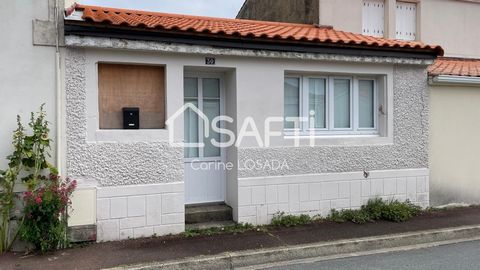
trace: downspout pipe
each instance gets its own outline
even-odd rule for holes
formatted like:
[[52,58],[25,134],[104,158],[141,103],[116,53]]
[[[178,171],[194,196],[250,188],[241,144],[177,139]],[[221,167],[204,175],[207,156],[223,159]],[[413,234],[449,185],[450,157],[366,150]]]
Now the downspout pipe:
[[56,164],[59,174],[62,175],[64,174],[62,161],[63,159],[63,126],[62,122],[63,94],[61,82],[61,65],[60,58],[59,41],[60,37],[59,30],[59,0],[55,0],[54,15],[56,41],[55,42],[55,65],[56,87]]

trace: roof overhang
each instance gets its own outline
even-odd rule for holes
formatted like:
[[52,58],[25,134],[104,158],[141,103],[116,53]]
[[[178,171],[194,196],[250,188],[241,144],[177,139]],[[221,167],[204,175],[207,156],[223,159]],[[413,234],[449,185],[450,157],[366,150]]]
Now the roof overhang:
[[225,48],[263,50],[282,51],[305,53],[318,53],[347,55],[354,56],[373,56],[422,59],[432,60],[437,57],[437,53],[431,50],[396,48],[374,48],[367,46],[356,46],[344,44],[314,44],[307,42],[284,40],[286,41],[241,37],[213,35],[198,33],[189,33],[179,31],[148,29],[120,26],[115,26],[85,22],[76,20],[65,20],[65,35],[100,37],[149,41],[178,43],[190,45],[205,45]]
[[65,35],[92,37],[113,38],[131,40],[164,42],[209,46],[227,48],[289,52],[333,54],[353,56],[364,56],[389,57],[433,60],[439,55],[443,55],[443,49],[437,45],[430,45],[418,42],[391,40],[336,30],[332,28],[305,24],[299,24],[218,18],[122,9],[81,5],[77,4],[66,10],[65,27]]

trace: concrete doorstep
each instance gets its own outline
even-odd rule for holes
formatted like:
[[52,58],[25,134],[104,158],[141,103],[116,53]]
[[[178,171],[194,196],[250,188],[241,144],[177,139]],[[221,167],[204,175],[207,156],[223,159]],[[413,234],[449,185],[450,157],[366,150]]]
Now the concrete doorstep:
[[203,256],[174,261],[143,264],[110,268],[110,270],[156,270],[201,269],[209,270],[218,269],[236,269],[240,268],[251,269],[257,269],[296,260],[309,259],[315,258],[316,262],[325,259],[330,259],[353,256],[365,255],[371,253],[387,252],[412,248],[421,248],[427,246],[431,246],[447,244],[480,239],[480,225],[441,229],[390,235],[375,237],[369,237],[303,245],[287,246],[267,249],[232,252],[211,256]]

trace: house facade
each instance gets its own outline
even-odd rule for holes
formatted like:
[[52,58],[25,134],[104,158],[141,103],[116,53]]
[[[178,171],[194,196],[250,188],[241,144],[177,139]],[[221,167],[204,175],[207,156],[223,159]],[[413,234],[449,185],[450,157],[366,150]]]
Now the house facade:
[[[67,158],[68,175],[80,181],[79,189],[86,192],[76,208],[95,219],[98,242],[183,232],[185,228],[185,210],[196,204],[224,203],[233,209],[233,220],[241,223],[268,224],[275,213],[319,215],[325,216],[333,209],[358,208],[370,198],[409,200],[424,207],[429,206],[428,123],[429,119],[427,69],[443,51],[441,47],[421,43],[389,40],[348,33],[320,26],[201,17],[77,5],[67,13],[65,23],[65,74]],[[133,108],[139,111],[138,129],[124,129],[123,112]],[[79,226],[91,226],[77,219],[72,221]],[[91,204],[96,205],[93,211],[86,211]]]
[[[410,1],[382,0],[369,0],[269,1],[247,0],[238,14],[238,18],[309,23],[332,26],[336,29],[373,36],[401,40],[416,40],[431,44],[441,44],[445,51],[445,57],[438,60],[429,70],[430,108],[430,183],[431,205],[441,205],[452,203],[478,204],[480,200],[480,178],[476,172],[477,162],[476,154],[480,148],[475,135],[480,127],[476,120],[480,112],[477,105],[480,98],[480,60],[480,46],[480,32],[476,29],[480,22],[480,2],[473,0],[418,0]],[[273,12],[270,6],[275,7]]]

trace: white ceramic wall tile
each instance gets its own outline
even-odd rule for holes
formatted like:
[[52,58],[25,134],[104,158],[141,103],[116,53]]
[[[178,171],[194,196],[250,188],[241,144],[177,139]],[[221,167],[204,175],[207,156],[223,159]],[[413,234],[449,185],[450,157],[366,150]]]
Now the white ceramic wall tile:
[[404,202],[407,198],[412,202],[424,207],[429,206],[428,189],[428,169],[407,170],[372,171],[369,178],[364,178],[362,173],[358,172],[348,173],[309,175],[302,176],[298,175],[291,177],[290,182],[287,176],[259,178],[261,177],[239,179],[239,202],[242,202],[242,206],[238,208],[238,221],[243,223],[266,224],[270,221],[273,215],[279,212],[298,215],[302,214],[327,216],[332,209],[356,209],[373,198],[378,197],[388,200],[393,198]]

